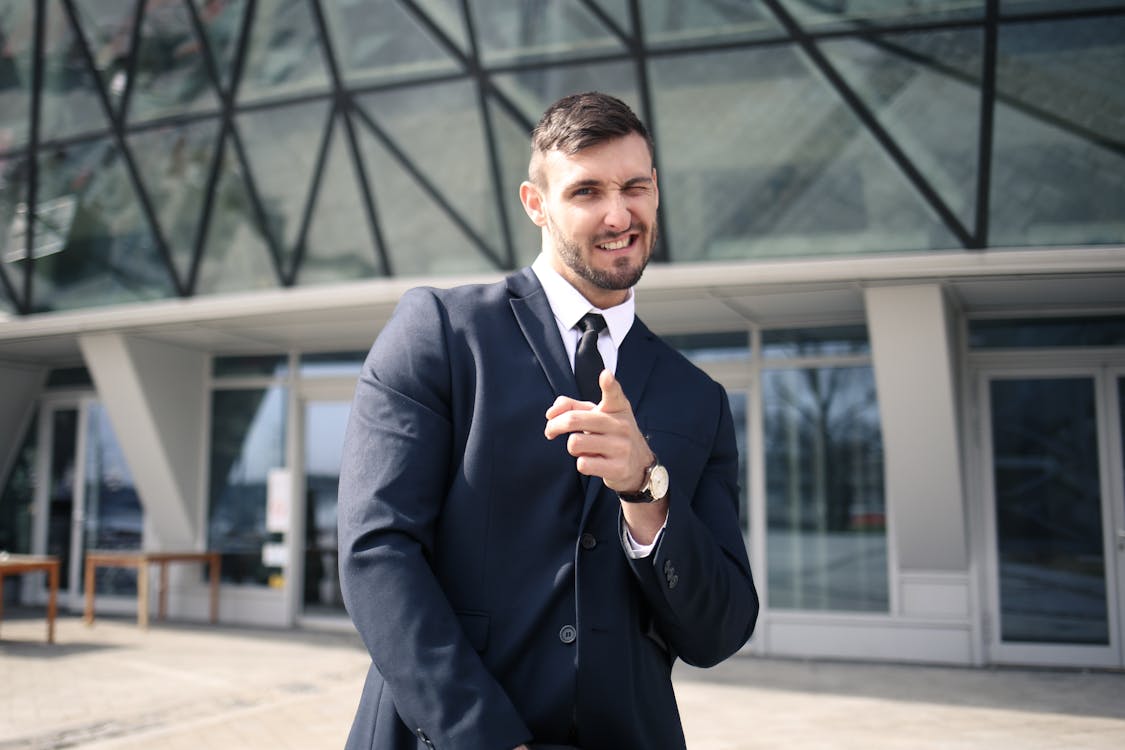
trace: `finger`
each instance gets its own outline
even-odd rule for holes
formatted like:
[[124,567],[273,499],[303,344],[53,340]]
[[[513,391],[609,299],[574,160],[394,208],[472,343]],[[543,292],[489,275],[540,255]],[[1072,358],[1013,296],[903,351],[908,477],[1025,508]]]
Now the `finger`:
[[573,409],[587,410],[595,407],[591,402],[580,401],[566,396],[558,396],[546,413],[545,416],[548,420]]
[[599,382],[602,392],[602,399],[598,406],[600,411],[610,413],[632,410],[620,384],[609,370],[603,370],[599,377]]
[[593,403],[576,401],[568,398],[569,403],[568,407],[560,410],[558,414],[549,418],[546,424],[544,434],[550,440],[560,435],[585,429],[582,423],[590,421],[587,415],[593,414],[595,407]]

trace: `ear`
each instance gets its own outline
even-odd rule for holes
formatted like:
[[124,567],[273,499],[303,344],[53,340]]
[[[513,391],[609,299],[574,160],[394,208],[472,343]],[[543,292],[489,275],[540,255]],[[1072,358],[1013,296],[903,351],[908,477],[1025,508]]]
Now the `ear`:
[[546,226],[546,215],[544,207],[544,198],[538,187],[529,181],[524,181],[520,186],[519,192],[521,202],[527,214],[534,224],[541,227]]

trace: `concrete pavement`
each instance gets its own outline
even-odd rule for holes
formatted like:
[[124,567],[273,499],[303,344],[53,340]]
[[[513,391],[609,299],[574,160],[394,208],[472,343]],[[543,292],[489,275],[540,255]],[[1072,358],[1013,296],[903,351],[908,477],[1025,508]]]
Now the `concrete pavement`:
[[[91,629],[71,615],[58,619],[56,645],[46,645],[43,619],[18,615],[0,624],[0,750],[79,748],[86,750],[267,750],[330,750],[342,747],[366,669],[366,656],[355,633],[285,631],[157,622],[147,631],[138,630],[133,620],[100,617]],[[1052,748],[1125,748],[1125,673],[1072,670],[977,669],[770,659],[738,656],[709,671],[678,666],[675,676],[689,747],[695,750],[846,748]]]

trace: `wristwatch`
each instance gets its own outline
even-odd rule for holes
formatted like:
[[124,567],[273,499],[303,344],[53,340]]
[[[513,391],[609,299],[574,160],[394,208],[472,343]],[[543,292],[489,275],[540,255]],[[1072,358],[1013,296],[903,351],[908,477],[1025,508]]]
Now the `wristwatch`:
[[645,480],[638,492],[632,493],[618,493],[620,500],[631,503],[650,503],[662,500],[667,494],[669,486],[669,476],[667,470],[654,455],[653,461],[646,469]]

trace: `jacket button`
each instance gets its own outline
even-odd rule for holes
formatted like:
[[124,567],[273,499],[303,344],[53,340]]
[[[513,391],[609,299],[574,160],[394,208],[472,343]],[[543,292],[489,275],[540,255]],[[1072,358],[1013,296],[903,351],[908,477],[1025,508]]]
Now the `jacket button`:
[[574,626],[570,625],[566,625],[559,630],[559,637],[560,641],[565,644],[571,644],[576,640],[577,632]]
[[581,535],[580,542],[581,546],[586,550],[590,550],[597,546],[597,541],[594,535],[588,532]]

